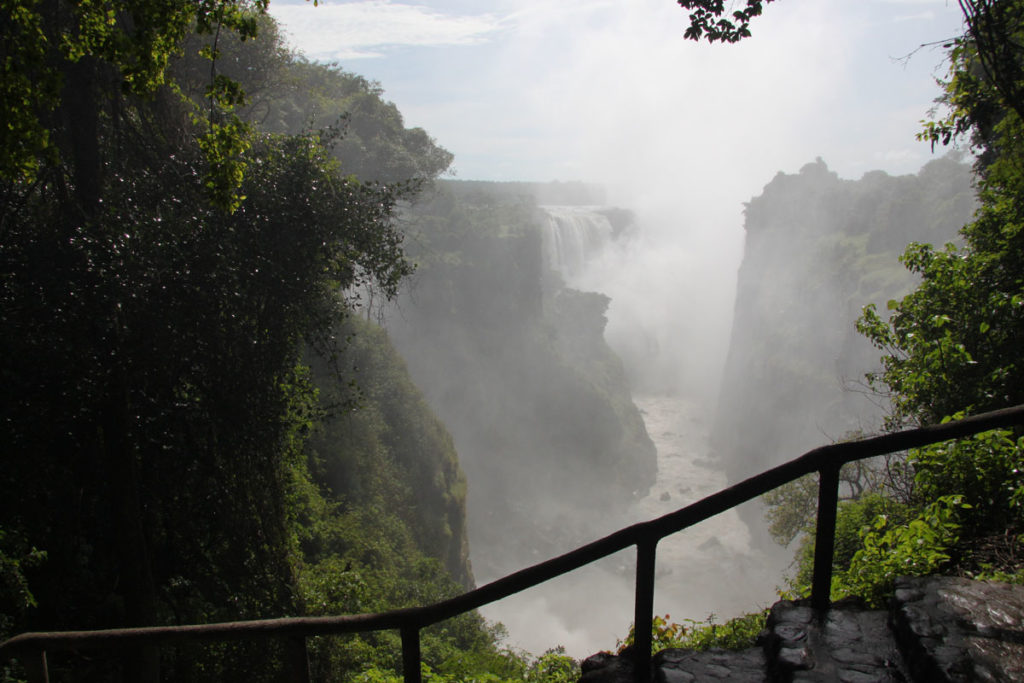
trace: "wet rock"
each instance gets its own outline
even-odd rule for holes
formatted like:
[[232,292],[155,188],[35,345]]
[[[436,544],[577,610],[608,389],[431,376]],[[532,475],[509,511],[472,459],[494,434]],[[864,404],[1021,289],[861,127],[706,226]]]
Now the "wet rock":
[[898,579],[892,609],[893,631],[905,652],[912,674],[919,680],[959,682],[983,680],[997,682],[1024,681],[1024,588],[998,582],[983,582],[953,577],[912,577]]
[[774,605],[769,617],[765,646],[770,662],[770,672],[775,679],[806,682],[847,681],[854,683],[861,681],[903,681],[901,660],[886,626],[886,612],[866,609],[856,602],[837,603],[821,619],[805,602],[781,601]]
[[627,657],[613,655],[606,652],[602,652],[589,657],[581,663],[581,670],[582,674],[579,683],[633,683],[633,668],[632,661]]
[[663,651],[654,657],[655,683],[668,683],[676,681],[735,681],[745,683],[764,682],[765,661],[763,652],[759,647],[738,651],[730,651],[715,649],[699,652],[688,650],[671,649]]
[[[668,649],[657,653],[652,660],[652,680],[656,683],[687,683],[707,681],[728,681],[736,683],[763,683],[765,679],[765,657],[761,647],[738,651],[729,651],[718,649],[703,651]],[[634,683],[632,662],[627,657],[601,653],[585,660],[582,665],[583,674],[579,683]]]
[[[825,683],[946,682],[992,681],[997,682],[1024,681],[1024,587],[945,577],[899,579],[891,612],[867,609],[855,600],[836,603],[824,615],[813,612],[807,601],[778,601],[771,610],[766,629],[757,640],[763,647],[740,651],[711,650],[703,652],[670,648],[653,656],[651,678],[656,683],[684,683],[706,681]],[[582,683],[634,683],[632,660],[602,652],[584,661]]]

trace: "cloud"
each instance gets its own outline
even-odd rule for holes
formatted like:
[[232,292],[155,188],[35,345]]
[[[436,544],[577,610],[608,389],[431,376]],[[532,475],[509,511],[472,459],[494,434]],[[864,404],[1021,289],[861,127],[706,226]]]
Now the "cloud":
[[447,14],[422,6],[378,0],[368,0],[341,4],[321,3],[317,8],[306,2],[298,5],[272,3],[269,11],[287,30],[291,43],[299,47],[308,58],[326,61],[381,57],[390,49],[401,47],[431,47],[475,45],[486,42],[501,25],[499,19],[490,14],[457,15]]

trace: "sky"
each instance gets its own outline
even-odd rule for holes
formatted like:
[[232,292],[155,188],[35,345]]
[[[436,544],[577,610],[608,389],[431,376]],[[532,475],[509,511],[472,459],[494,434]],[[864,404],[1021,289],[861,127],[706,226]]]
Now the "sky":
[[314,61],[328,61],[379,82],[411,126],[421,127],[455,155],[454,176],[462,179],[616,181],[651,168],[678,175],[684,182],[750,175],[762,187],[778,169],[791,172],[819,156],[844,177],[856,177],[873,168],[896,173],[915,172],[931,152],[913,137],[938,92],[933,76],[941,74],[941,49],[921,48],[907,61],[898,61],[923,45],[956,35],[960,28],[959,8],[943,0],[777,0],[753,25],[753,38],[736,45],[700,45],[682,38],[688,18],[673,0],[488,0],[405,1],[369,0],[312,2],[273,0],[269,11],[283,24],[292,46]]
[[716,388],[728,345],[736,277],[743,250],[743,206],[780,172],[791,173],[820,157],[842,177],[854,179],[876,169],[895,175],[915,172],[934,155],[928,144],[914,139],[940,91],[935,79],[946,74],[942,42],[963,32],[959,6],[950,0],[776,0],[752,23],[752,37],[731,46],[686,41],[687,14],[672,0],[324,0],[272,0],[270,7],[293,47],[313,61],[329,62],[378,82],[411,127],[421,127],[456,157],[450,174],[458,180],[593,181],[608,188],[608,203],[634,210],[644,236],[582,284],[612,296],[606,339],[622,354],[640,326],[669,346],[685,346],[691,358],[666,359],[686,381]]

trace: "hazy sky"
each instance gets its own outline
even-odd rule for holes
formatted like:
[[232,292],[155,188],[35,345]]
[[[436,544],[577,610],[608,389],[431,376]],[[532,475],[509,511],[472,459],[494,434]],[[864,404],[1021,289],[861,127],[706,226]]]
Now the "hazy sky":
[[913,138],[937,91],[933,78],[942,56],[940,49],[920,49],[906,65],[896,61],[925,43],[956,35],[961,19],[956,4],[941,0],[777,0],[753,26],[754,38],[737,45],[700,46],[682,38],[688,18],[673,0],[477,0],[406,1],[368,0],[311,2],[274,0],[269,9],[285,26],[292,44],[312,60],[335,61],[344,68],[378,81],[412,126],[421,126],[456,155],[456,176],[463,179],[604,180],[644,173],[642,169],[679,170],[683,178],[707,180],[725,174],[754,175],[762,186],[777,169],[791,172],[820,155],[841,175],[855,177],[875,167],[895,173],[915,171],[930,155],[927,146]]
[[[602,182],[611,188],[609,202],[635,210],[646,241],[586,284],[613,296],[608,339],[634,336],[638,326],[655,327],[693,360],[675,360],[685,375],[687,362],[704,369],[708,386],[715,386],[728,341],[736,273],[743,250],[743,203],[756,196],[778,171],[794,173],[820,155],[841,177],[856,178],[874,168],[897,174],[916,172],[931,156],[929,146],[913,139],[939,91],[933,79],[945,73],[941,47],[917,48],[961,33],[961,16],[956,3],[939,0],[776,0],[753,25],[753,37],[735,45],[699,45],[683,38],[688,16],[671,0],[321,0],[318,7],[300,0],[272,0],[269,10],[283,23],[293,45],[313,60],[328,61],[377,81],[412,126],[420,126],[455,155],[455,178],[494,180],[581,180]],[[702,334],[681,344],[680,331],[696,329]]]

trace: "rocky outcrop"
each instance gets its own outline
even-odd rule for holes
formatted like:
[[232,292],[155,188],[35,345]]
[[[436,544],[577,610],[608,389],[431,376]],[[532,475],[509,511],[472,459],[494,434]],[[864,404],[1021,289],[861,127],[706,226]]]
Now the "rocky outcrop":
[[621,362],[603,339],[609,299],[601,294],[570,289],[544,258],[542,233],[548,221],[532,197],[514,194],[520,185],[442,183],[432,202],[417,206],[410,216],[409,252],[418,265],[411,288],[388,315],[387,326],[417,385],[453,436],[468,483],[470,537],[477,577],[493,578],[592,538],[592,518],[614,506],[624,506],[654,483],[657,454],[632,399]]
[[804,166],[798,174],[779,174],[746,207],[744,256],[738,277],[733,326],[712,439],[716,454],[735,482],[853,431],[876,428],[881,414],[880,401],[865,397],[864,374],[878,368],[880,352],[855,331],[855,323],[864,305],[874,303],[885,312],[887,300],[904,295],[915,282],[897,258],[909,241],[941,243],[954,239],[959,228],[969,219],[974,206],[969,166],[947,157],[929,163],[916,175],[893,177],[877,170],[856,181],[841,179],[820,160]]
[[[740,651],[711,650],[702,652],[672,649],[662,651],[654,656],[650,680],[656,683],[727,680],[744,682],[857,683],[911,682],[927,683],[1010,682],[1024,680],[1024,586],[947,577],[899,578],[889,611],[863,609],[855,600],[836,604],[822,616],[815,613],[805,602],[781,601],[773,606],[758,647]],[[599,653],[583,662],[580,683],[635,683],[632,664],[628,657]]]
[[1020,586],[994,582],[981,582],[949,577],[903,578],[898,581],[892,618],[896,640],[905,653],[914,680],[959,682],[976,681],[1024,681],[1024,589]]

